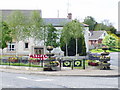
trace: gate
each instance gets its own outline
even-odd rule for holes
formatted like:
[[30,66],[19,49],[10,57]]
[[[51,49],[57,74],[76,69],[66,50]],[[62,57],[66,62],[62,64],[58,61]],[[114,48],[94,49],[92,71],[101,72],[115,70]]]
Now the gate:
[[60,64],[60,71],[62,67],[71,67],[72,71],[74,68],[75,67],[82,67],[82,69],[85,69],[85,59],[79,60],[80,59],[76,60],[58,60]]

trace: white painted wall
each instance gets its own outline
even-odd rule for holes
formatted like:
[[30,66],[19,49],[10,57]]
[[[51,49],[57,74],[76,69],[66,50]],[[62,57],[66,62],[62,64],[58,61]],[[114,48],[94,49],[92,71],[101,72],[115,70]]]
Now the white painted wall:
[[89,52],[89,27],[85,27],[84,30],[85,28],[84,33],[84,35],[86,47],[86,52]]

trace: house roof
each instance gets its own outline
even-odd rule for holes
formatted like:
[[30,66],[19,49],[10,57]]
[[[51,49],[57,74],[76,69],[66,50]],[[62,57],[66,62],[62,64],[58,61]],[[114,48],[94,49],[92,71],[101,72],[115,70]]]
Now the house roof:
[[91,35],[92,34],[89,38],[89,40],[98,40],[100,37],[105,31],[90,31]]
[[[47,24],[52,24],[54,26],[62,26],[71,21],[73,20],[66,18],[43,18],[44,23]],[[82,23],[81,22],[82,26],[86,27],[90,26],[84,23]]]
[[19,11],[23,13],[25,16],[30,16],[32,12],[33,11],[37,11],[41,14],[39,15],[42,16],[42,11],[40,10],[16,10],[18,9],[11,10],[8,9],[4,10],[0,10],[2,13],[2,18],[4,21],[7,17],[9,15],[13,12],[15,11]]
[[71,21],[70,19],[64,18],[43,18],[44,23],[47,24],[52,24],[54,26],[62,26]]

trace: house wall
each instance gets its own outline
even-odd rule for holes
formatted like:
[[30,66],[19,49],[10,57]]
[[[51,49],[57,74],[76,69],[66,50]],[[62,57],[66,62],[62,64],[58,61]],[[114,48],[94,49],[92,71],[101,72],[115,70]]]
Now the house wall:
[[86,47],[86,52],[89,52],[89,27],[85,27],[84,30],[85,28],[84,33],[84,35]]

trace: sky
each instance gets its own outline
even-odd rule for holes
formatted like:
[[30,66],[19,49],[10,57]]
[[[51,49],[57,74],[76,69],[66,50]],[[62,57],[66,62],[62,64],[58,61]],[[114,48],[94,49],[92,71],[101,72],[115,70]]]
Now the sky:
[[[72,15],[73,19],[77,19],[81,21],[81,22],[86,18],[84,17],[90,16],[94,17],[95,20],[100,23],[101,22],[106,19],[114,25],[117,30],[118,28],[118,3],[120,0],[0,0],[0,9],[4,10],[5,9],[20,9],[35,10],[37,9],[42,10],[42,17],[45,18],[57,18],[59,16],[59,18],[66,18],[68,12],[72,13]],[[59,10],[59,14],[58,13]]]

